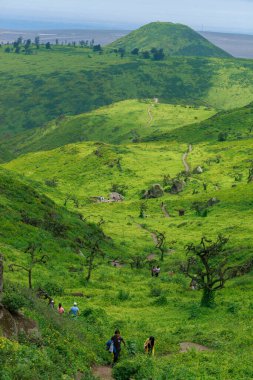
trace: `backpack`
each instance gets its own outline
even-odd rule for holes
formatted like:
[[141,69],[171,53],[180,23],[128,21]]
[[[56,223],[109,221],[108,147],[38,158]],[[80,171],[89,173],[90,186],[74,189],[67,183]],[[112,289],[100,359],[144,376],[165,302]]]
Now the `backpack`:
[[110,352],[111,353],[115,352],[114,351],[114,345],[112,340],[111,339],[107,341],[106,344],[106,350]]

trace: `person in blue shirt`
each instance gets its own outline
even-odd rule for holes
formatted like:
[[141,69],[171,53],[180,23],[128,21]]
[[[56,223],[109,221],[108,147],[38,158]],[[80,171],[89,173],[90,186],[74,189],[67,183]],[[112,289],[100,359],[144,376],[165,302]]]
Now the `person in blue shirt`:
[[78,309],[77,304],[75,301],[74,303],[69,312],[69,313],[71,316],[76,317],[79,315],[79,307]]

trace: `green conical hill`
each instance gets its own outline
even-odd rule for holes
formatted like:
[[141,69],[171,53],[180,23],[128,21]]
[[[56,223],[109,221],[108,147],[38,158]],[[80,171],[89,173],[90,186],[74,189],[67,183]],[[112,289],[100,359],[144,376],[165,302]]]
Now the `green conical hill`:
[[189,27],[181,24],[176,24],[168,22],[152,22],[138,29],[108,45],[111,48],[123,48],[127,51],[131,51],[136,48],[140,49],[142,51],[150,50],[153,48],[164,49],[165,53],[171,56],[195,56],[218,57],[225,58],[231,55],[224,51],[213,44]]

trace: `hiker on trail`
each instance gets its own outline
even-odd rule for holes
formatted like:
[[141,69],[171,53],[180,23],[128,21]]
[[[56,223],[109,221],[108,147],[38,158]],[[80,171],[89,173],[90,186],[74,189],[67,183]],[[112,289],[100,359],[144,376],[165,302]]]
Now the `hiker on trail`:
[[113,353],[114,357],[113,360],[113,364],[114,364],[118,361],[121,349],[121,343],[123,343],[125,347],[125,342],[123,338],[121,337],[120,332],[117,328],[114,335],[111,339],[111,340],[113,343]]
[[73,305],[70,310],[69,313],[72,317],[77,317],[79,314],[79,308],[77,307],[77,303],[75,302],[74,301]]
[[54,300],[51,298],[49,298],[49,304],[48,302],[49,307],[53,309],[54,307]]
[[152,336],[146,340],[144,344],[144,348],[145,352],[146,353],[150,355],[154,356],[154,350],[155,342],[155,338]]
[[154,267],[152,269],[152,276],[158,277],[160,272],[160,267],[158,266]]
[[152,277],[155,276],[156,271],[156,267],[154,265],[151,270],[151,273]]
[[63,314],[65,312],[64,308],[63,308],[61,303],[60,302],[57,310],[59,314]]

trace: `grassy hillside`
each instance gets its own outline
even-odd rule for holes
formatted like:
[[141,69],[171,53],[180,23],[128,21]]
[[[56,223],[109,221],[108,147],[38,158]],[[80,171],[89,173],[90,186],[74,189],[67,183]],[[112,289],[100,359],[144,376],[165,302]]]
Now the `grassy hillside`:
[[151,134],[157,134],[170,131],[185,125],[211,117],[215,111],[204,107],[199,107],[181,106],[165,104],[160,104],[150,100],[127,100],[88,113],[70,117],[64,117],[51,122],[43,128],[39,128],[22,133],[2,144],[3,152],[9,151],[9,156],[5,153],[7,161],[10,156],[14,157],[31,151],[48,150],[68,144],[85,140],[90,141],[97,141],[120,144],[130,142],[136,142],[140,139]]
[[123,58],[113,53],[96,54],[87,49],[60,47],[54,47],[52,51],[40,50],[32,56],[20,54],[0,52],[0,70],[2,74],[0,80],[1,89],[0,100],[0,132],[1,140],[7,140],[12,136],[23,130],[29,130],[35,127],[41,127],[51,120],[64,115],[71,115],[80,114],[121,100],[151,98],[156,97],[167,103],[195,105],[205,105],[219,109],[229,109],[248,104],[253,98],[253,85],[252,62],[244,60],[196,58],[169,58],[161,62],[127,56]]
[[137,47],[141,51],[148,51],[153,48],[164,49],[164,52],[170,56],[195,56],[216,57],[225,58],[230,57],[230,54],[217,47],[204,38],[186,25],[170,23],[171,22],[152,22],[136,30],[108,45],[108,48],[115,49],[123,48],[130,52]]
[[[36,244],[49,258],[46,266],[40,265],[34,268],[35,274],[35,282],[45,283],[53,278],[50,268],[58,268],[60,262],[62,279],[61,282],[62,286],[68,286],[71,282],[71,274],[69,270],[70,263],[78,262],[81,260],[77,253],[80,248],[79,241],[85,241],[101,236],[99,229],[94,225],[81,220],[77,212],[70,212],[62,207],[56,205],[53,200],[39,193],[36,188],[36,183],[31,184],[25,183],[16,175],[12,172],[1,169],[0,184],[0,207],[1,211],[0,215],[1,251],[5,254],[6,267],[12,262],[26,266],[29,261],[29,256],[25,251],[30,243]],[[20,271],[17,275],[18,279],[24,279],[25,272]],[[26,277],[25,283],[29,282]],[[39,250],[36,254],[40,255]]]
[[[103,228],[121,250],[111,255],[122,261],[123,267],[115,268],[105,263],[96,268],[92,281],[88,287],[84,287],[79,276],[74,276],[70,286],[71,290],[84,292],[87,298],[80,299],[79,304],[81,310],[91,309],[94,316],[90,324],[100,329],[101,333],[93,342],[97,348],[101,346],[115,327],[120,327],[126,340],[135,347],[136,356],[131,357],[130,350],[124,350],[121,362],[114,370],[116,379],[121,380],[128,369],[134,367],[134,378],[143,379],[149,373],[153,379],[166,379],[169,373],[175,380],[200,378],[204,377],[209,380],[229,378],[238,379],[252,377],[251,360],[251,342],[253,331],[249,321],[252,305],[251,274],[231,281],[217,296],[217,308],[208,310],[199,308],[199,292],[189,291],[189,281],[180,273],[179,266],[185,258],[185,245],[190,242],[198,242],[203,235],[213,238],[220,232],[230,237],[229,247],[235,264],[253,256],[251,214],[253,190],[252,183],[247,183],[248,171],[251,165],[252,149],[252,139],[242,141],[204,142],[194,145],[188,159],[192,170],[199,165],[204,169],[202,174],[190,174],[183,192],[177,195],[166,193],[162,198],[147,200],[146,219],[139,218],[141,190],[146,189],[153,183],[163,183],[165,174],[174,177],[183,170],[182,157],[188,145],[172,142],[147,143],[118,146],[85,142],[66,146],[47,152],[31,153],[7,164],[7,168],[18,172],[38,183],[38,188],[62,206],[67,193],[74,194],[79,200],[79,212],[93,222],[103,217],[105,221]],[[148,265],[140,269],[130,269],[130,263],[136,255],[144,259],[153,252],[156,263],[160,261],[151,233],[157,230],[166,232],[168,245],[172,250],[161,263],[162,273],[158,279],[150,277]],[[107,196],[113,183],[125,191],[125,200],[120,203],[92,203],[89,196],[100,195]],[[147,361],[142,353],[143,341],[151,334],[157,338],[156,358]],[[181,342],[194,342],[207,346],[211,351],[199,353],[193,351],[183,354],[179,353]],[[193,208],[194,201],[203,205],[214,196],[221,202],[213,206],[204,206],[207,212],[199,216]],[[73,298],[64,296],[54,298],[69,307]],[[47,178],[57,180],[57,187],[44,186]],[[95,314],[98,308],[106,313],[100,320]],[[166,217],[161,208],[162,201],[170,217]],[[104,364],[109,359],[100,352],[100,357]],[[185,208],[185,215],[180,217],[177,210]],[[66,206],[71,210],[76,209],[70,201]],[[8,278],[16,279],[9,273]],[[203,183],[208,185],[204,191]]]
[[252,103],[247,106],[229,111],[219,113],[204,121],[180,128],[176,128],[172,131],[159,133],[153,133],[145,138],[143,139],[148,141],[165,140],[196,143],[206,141],[231,140],[250,139],[253,135],[253,105]]

